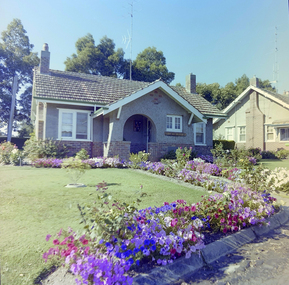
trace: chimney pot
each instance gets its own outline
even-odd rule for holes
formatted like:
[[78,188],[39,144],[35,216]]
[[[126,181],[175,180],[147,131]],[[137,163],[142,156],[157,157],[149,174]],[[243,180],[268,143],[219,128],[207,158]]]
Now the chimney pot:
[[49,74],[50,56],[49,47],[47,43],[44,43],[43,47],[41,51],[40,63],[39,68],[40,66],[40,73],[45,74]]

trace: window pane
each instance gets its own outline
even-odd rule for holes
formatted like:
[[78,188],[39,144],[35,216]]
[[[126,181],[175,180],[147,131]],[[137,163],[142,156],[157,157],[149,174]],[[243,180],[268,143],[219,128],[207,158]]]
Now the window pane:
[[227,140],[233,140],[234,139],[233,134],[233,128],[227,128]]
[[167,129],[172,129],[172,117],[167,117]]
[[76,138],[79,139],[87,139],[87,135],[88,119],[87,121],[88,115],[85,113],[77,113],[76,133]]
[[289,140],[289,129],[287,128],[284,128],[280,129],[280,131],[281,141],[285,141]]
[[239,141],[246,141],[246,127],[240,127],[239,130]]
[[64,137],[72,137],[73,125],[73,114],[71,113],[62,113],[62,121],[61,136]]
[[181,127],[180,118],[175,118],[175,129],[181,129]]
[[204,138],[203,140],[204,135],[201,133],[196,133],[196,143],[204,143]]

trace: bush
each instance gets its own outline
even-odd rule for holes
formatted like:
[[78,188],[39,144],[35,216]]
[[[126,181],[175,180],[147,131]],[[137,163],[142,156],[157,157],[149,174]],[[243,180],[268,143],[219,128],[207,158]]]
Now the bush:
[[288,150],[281,148],[282,149],[278,149],[276,153],[277,158],[280,159],[286,159],[289,155],[289,150]]
[[134,168],[140,168],[140,163],[148,161],[149,155],[149,153],[145,153],[145,151],[140,151],[136,154],[137,153],[131,153],[129,159],[130,163],[128,165],[129,167]]
[[66,146],[61,144],[61,142],[47,139],[43,140],[37,140],[34,133],[33,133],[30,138],[30,139],[25,142],[24,151],[24,155],[30,159],[32,161],[33,161],[39,158],[46,158],[50,157],[61,158],[65,157],[68,151]]
[[18,165],[21,163],[21,159],[23,159],[23,154],[18,148],[16,145],[9,142],[4,141],[4,142],[0,144],[0,164],[9,165],[7,164]]
[[177,159],[176,158],[176,151],[174,150],[169,151],[166,155],[165,154],[162,158],[162,159],[173,160]]
[[272,151],[262,151],[261,154],[262,158],[265,159],[277,159],[276,152]]
[[176,155],[178,166],[179,169],[183,169],[188,161],[190,160],[190,158],[192,151],[192,147],[189,148],[189,150],[186,146],[185,148],[179,147],[176,151]]
[[234,149],[235,147],[235,141],[227,140],[213,140],[213,148],[214,148],[221,143],[222,143],[224,149],[227,150]]
[[83,160],[85,160],[89,159],[89,156],[87,150],[86,150],[82,148],[78,153],[77,151],[75,158]]

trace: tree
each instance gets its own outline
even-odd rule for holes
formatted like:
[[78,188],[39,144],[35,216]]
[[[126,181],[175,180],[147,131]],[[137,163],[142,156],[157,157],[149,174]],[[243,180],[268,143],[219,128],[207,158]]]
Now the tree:
[[76,54],[72,54],[71,58],[68,57],[64,63],[66,64],[65,70],[68,71],[78,72],[91,74],[123,78],[126,74],[128,65],[128,61],[124,59],[124,51],[120,49],[115,50],[115,45],[112,39],[109,39],[106,35],[101,39],[99,45],[95,46],[95,42],[91,34],[87,34],[87,35],[83,37],[78,39],[75,45],[76,49]]
[[138,54],[132,65],[132,79],[134,80],[141,81],[152,82],[160,78],[164,81],[169,84],[170,82],[174,80],[175,75],[173,72],[169,72],[166,66],[166,59],[164,56],[162,51],[157,51],[155,47],[149,47],[145,49],[145,50]]
[[33,79],[33,67],[39,64],[39,59],[36,53],[32,53],[33,46],[29,41],[27,33],[19,19],[15,19],[8,25],[7,30],[2,32],[0,47],[0,118],[2,121],[8,123],[11,105],[12,86],[13,78],[16,74],[18,77],[18,92],[21,88],[24,89],[25,96],[17,100],[14,116],[16,120],[25,120],[29,121],[31,100],[32,96],[32,89],[31,87]]

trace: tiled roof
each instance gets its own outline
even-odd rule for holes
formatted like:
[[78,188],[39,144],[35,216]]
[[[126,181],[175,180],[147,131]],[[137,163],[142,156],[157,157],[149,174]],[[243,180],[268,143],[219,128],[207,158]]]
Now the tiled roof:
[[274,92],[272,91],[267,90],[263,88],[261,88],[257,87],[262,90],[263,90],[263,91],[268,93],[274,97],[282,101],[287,104],[289,104],[289,96],[282,95]]
[[[49,74],[40,74],[37,69],[35,72],[34,87],[35,92],[34,96],[41,98],[59,100],[78,101],[96,104],[108,105],[134,93],[152,84],[148,82],[134,81],[103,76],[63,71],[53,70],[49,69]],[[190,104],[203,114],[222,115],[221,111],[214,106],[200,95],[188,93],[183,87],[169,86],[169,87],[176,92]]]
[[192,105],[199,111],[202,113],[206,114],[217,115],[224,115],[218,108],[213,105],[199,94],[192,94],[186,91],[187,90],[183,87],[170,86],[171,88],[187,101]]

